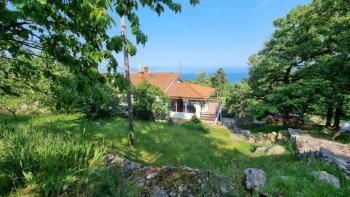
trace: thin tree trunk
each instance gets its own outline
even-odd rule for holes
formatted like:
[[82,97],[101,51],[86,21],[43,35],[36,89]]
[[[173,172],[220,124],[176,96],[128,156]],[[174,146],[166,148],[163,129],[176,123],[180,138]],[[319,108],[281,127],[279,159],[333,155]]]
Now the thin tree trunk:
[[332,107],[328,107],[327,110],[326,118],[326,122],[325,126],[331,126],[333,116],[334,112],[333,114],[333,108]]
[[[130,144],[133,145],[134,145],[134,139],[135,137],[133,125],[133,119],[132,104],[131,95],[132,97],[130,76],[129,63],[128,52],[128,48],[127,43],[124,48],[124,60],[125,76],[126,78],[129,82],[129,84],[127,92],[128,112],[129,128],[129,134]],[[122,16],[121,19],[121,33],[125,40],[127,39],[126,28],[126,21],[125,16]]]
[[334,118],[334,122],[333,127],[336,127],[334,128],[339,129],[340,125],[340,121],[343,105],[343,98],[341,98],[338,102],[336,106],[335,114]]
[[15,111],[11,111],[12,114],[15,120],[17,120],[16,112]]
[[334,121],[333,127],[336,127],[334,128],[339,129],[340,123],[341,111],[341,107],[337,107],[335,112]]

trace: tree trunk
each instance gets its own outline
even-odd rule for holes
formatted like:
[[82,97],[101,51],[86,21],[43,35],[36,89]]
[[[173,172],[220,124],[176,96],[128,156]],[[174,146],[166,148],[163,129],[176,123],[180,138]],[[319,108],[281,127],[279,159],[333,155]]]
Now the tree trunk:
[[[130,144],[133,145],[134,145],[134,139],[135,137],[133,125],[133,121],[132,102],[131,98],[132,94],[131,89],[132,87],[130,79],[129,61],[128,54],[128,45],[126,44],[124,48],[124,60],[125,76],[129,83],[127,93],[128,112],[129,128],[129,134]],[[125,40],[127,39],[126,28],[126,21],[125,16],[122,16],[121,19],[121,34],[124,38]]]
[[288,125],[289,111],[290,110],[286,109],[283,111],[283,126],[284,126]]
[[332,107],[328,107],[327,110],[326,118],[326,122],[325,126],[331,126],[333,116],[334,112],[333,114],[333,108]]
[[16,112],[15,111],[11,111],[12,114],[15,120],[17,120]]
[[342,112],[343,104],[343,98],[341,98],[338,102],[336,106],[335,114],[334,118],[334,122],[333,127],[336,127],[334,128],[339,129],[340,125],[340,120]]

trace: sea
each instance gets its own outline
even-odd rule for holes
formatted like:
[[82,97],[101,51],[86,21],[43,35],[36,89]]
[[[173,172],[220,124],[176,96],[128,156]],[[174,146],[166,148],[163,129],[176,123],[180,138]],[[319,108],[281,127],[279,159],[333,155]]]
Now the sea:
[[[226,73],[227,78],[230,83],[236,83],[242,80],[248,76],[248,74],[247,72],[241,73]],[[184,73],[182,74],[181,75],[181,79],[184,80],[195,80],[197,75],[197,73]],[[210,76],[214,75],[212,74],[214,73],[209,73]]]

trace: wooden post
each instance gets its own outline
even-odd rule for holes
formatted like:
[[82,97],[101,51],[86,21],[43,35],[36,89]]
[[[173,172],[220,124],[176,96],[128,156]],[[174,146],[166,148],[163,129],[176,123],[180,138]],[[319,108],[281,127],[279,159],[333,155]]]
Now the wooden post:
[[[130,79],[129,59],[128,56],[128,47],[127,43],[124,47],[124,62],[125,76],[126,78],[129,82],[129,84],[127,92],[128,113],[129,127],[129,134],[130,144],[133,145],[134,145],[134,139],[135,137],[133,125],[133,117],[132,106],[132,102],[131,98],[132,94],[131,86],[132,86]],[[126,21],[125,16],[122,16],[121,19],[121,33],[122,37],[126,40],[127,39],[126,26]]]

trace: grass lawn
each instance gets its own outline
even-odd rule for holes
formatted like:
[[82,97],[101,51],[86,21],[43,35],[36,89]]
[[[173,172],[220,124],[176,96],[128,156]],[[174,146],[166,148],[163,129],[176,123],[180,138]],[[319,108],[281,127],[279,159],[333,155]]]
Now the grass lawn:
[[[214,171],[237,183],[237,194],[243,196],[247,195],[241,185],[243,169],[250,167],[262,168],[267,174],[267,185],[261,190],[273,195],[292,196],[346,196],[350,190],[350,184],[341,173],[331,166],[316,162],[307,165],[305,161],[299,161],[291,154],[280,156],[258,156],[253,154],[252,150],[255,145],[244,141],[233,140],[229,130],[219,127],[208,127],[208,131],[204,132],[187,129],[178,123],[170,125],[164,123],[146,122],[136,122],[135,126],[136,138],[136,143],[135,147],[130,146],[128,140],[128,130],[127,121],[122,118],[112,118],[93,121],[84,119],[80,114],[76,114],[21,116],[15,122],[10,115],[0,114],[0,127],[2,134],[0,140],[0,146],[6,144],[4,140],[15,138],[16,133],[27,132],[41,133],[39,137],[44,142],[49,135],[57,141],[61,140],[62,146],[66,143],[84,144],[96,143],[99,151],[115,153],[126,158],[149,165],[186,166]],[[341,189],[337,190],[333,186],[320,182],[310,175],[311,170],[324,170],[337,176],[341,183]],[[50,147],[50,144],[44,145],[34,142],[30,147],[35,151]],[[7,155],[9,150],[0,147],[0,155]],[[288,180],[281,180],[277,176],[289,176],[294,178]],[[87,158],[84,162],[93,160],[89,153],[82,154]],[[28,181],[18,183],[19,187],[26,188]],[[65,191],[72,187],[61,187],[56,191]],[[35,172],[46,173],[36,168],[32,176],[36,176]],[[65,147],[70,154],[75,154],[74,150]],[[60,154],[44,153],[55,157]],[[46,182],[36,181],[36,186]],[[70,166],[64,166],[63,169],[70,169]],[[82,167],[89,169],[90,164]],[[85,170],[89,171],[88,178],[93,170]],[[24,140],[19,143],[30,143]],[[40,157],[44,154],[39,154],[35,157]],[[77,148],[80,153],[84,151]],[[0,164],[5,162],[0,159]],[[62,138],[54,138],[61,135]],[[0,169],[0,173],[6,174]],[[28,167],[29,170],[35,167]],[[24,149],[21,153],[26,153]],[[29,157],[28,162],[32,162]],[[38,138],[33,138],[32,141]]]

